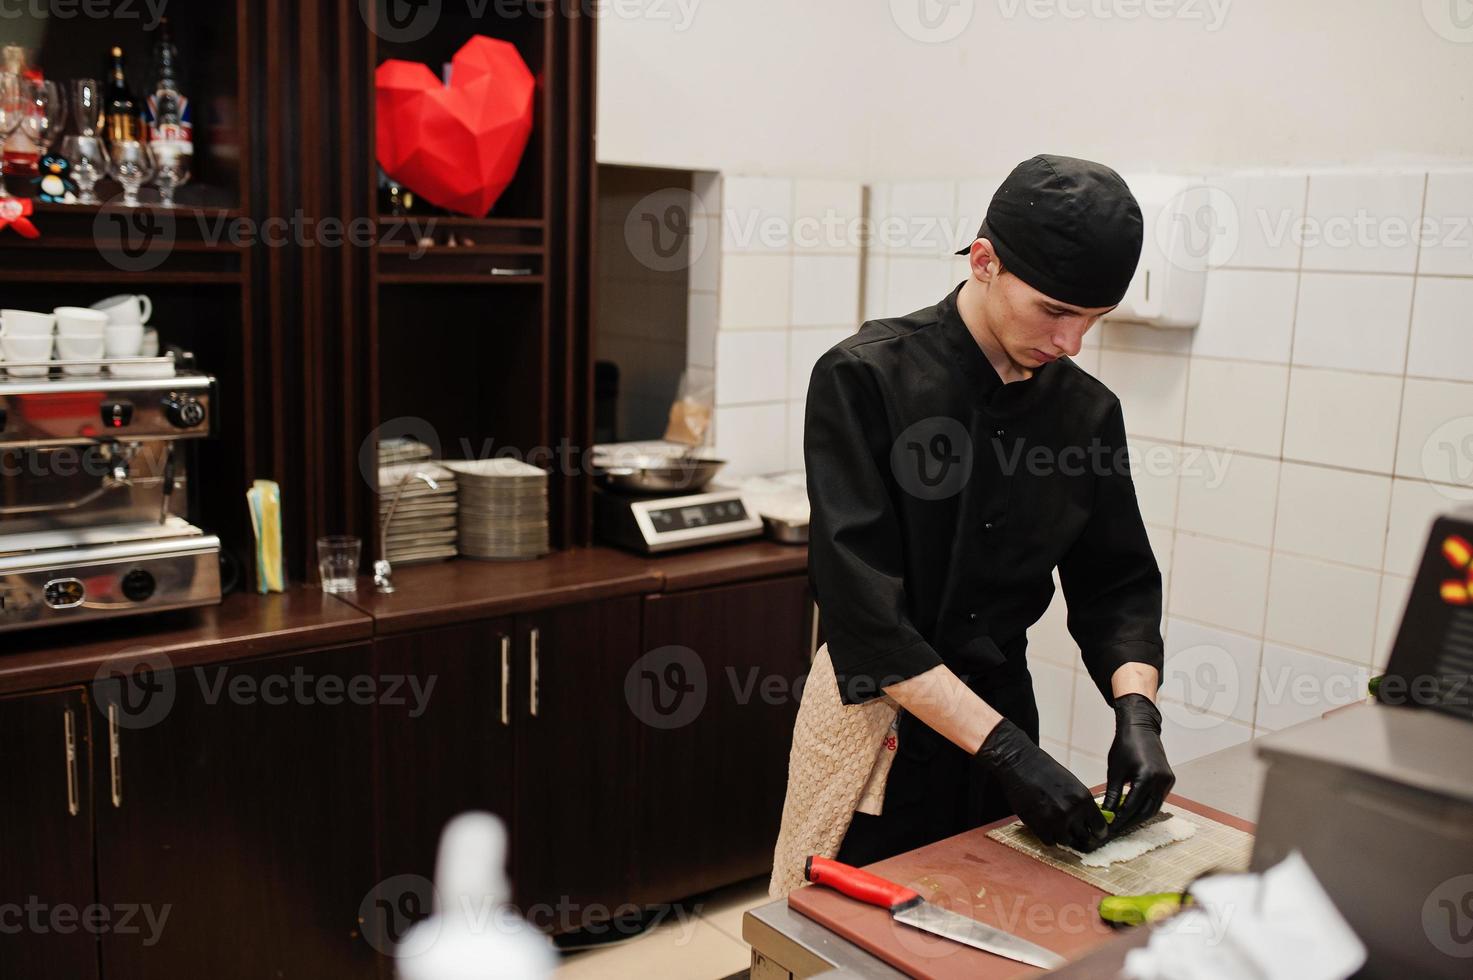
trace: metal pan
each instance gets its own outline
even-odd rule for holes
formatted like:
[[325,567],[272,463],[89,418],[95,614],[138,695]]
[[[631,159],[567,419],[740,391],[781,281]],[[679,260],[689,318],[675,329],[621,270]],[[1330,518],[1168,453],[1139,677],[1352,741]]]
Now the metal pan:
[[690,456],[642,455],[623,455],[594,463],[598,478],[606,487],[623,492],[649,494],[686,492],[695,493],[703,489],[726,464],[725,460]]

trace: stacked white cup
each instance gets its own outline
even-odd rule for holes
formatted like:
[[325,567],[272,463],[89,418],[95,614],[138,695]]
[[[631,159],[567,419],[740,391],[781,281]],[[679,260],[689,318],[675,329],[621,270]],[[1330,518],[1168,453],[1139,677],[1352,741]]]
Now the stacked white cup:
[[57,332],[56,344],[60,360],[79,362],[63,365],[63,373],[70,375],[100,375],[106,348],[106,331],[109,325],[107,315],[97,310],[79,307],[59,307],[54,310]]
[[152,333],[145,328],[153,309],[151,301],[147,295],[121,294],[94,303],[92,309],[104,313],[107,319],[106,338],[106,354],[108,358],[137,357],[144,353],[146,332]]
[[[54,341],[55,315],[12,309],[0,310],[0,348],[6,362],[43,362],[51,360]],[[7,373],[13,377],[44,377],[49,371],[45,364],[27,367],[8,366]]]

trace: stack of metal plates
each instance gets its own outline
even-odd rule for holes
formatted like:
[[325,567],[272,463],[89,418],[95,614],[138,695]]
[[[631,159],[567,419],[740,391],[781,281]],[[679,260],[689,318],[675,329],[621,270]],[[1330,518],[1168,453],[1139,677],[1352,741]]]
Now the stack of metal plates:
[[378,460],[380,467],[409,462],[421,462],[430,460],[434,453],[430,446],[411,437],[381,439],[378,444]]
[[[409,461],[380,466],[379,523],[387,519],[397,494],[399,500],[385,537],[387,558],[394,565],[451,558],[457,554],[457,481],[454,473],[439,464],[426,461]],[[434,489],[425,481],[426,477],[438,485]]]
[[474,558],[504,560],[531,559],[549,553],[548,500],[548,474],[542,469],[508,457],[473,461],[443,461],[439,464],[454,472],[459,486],[460,507],[458,544],[461,555]]

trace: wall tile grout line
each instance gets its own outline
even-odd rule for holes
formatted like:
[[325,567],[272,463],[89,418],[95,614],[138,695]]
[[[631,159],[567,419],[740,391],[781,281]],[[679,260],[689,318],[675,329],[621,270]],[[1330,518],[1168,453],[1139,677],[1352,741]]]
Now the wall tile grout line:
[[[1400,396],[1397,403],[1397,415],[1391,453],[1393,472],[1397,467],[1400,451],[1401,430],[1404,419],[1408,384],[1408,377],[1404,370],[1400,382]],[[1372,670],[1382,654],[1375,643],[1381,635],[1381,619],[1384,613],[1383,591],[1387,588],[1384,574],[1377,579],[1375,615],[1373,619],[1373,637],[1371,663]],[[1408,312],[1408,326],[1403,356],[1404,368],[1410,368],[1410,356],[1415,326],[1417,291],[1414,285]],[[1391,523],[1391,500],[1388,500],[1385,529],[1382,536],[1382,565],[1384,570],[1387,554],[1391,544],[1389,539]],[[1421,227],[1426,215],[1430,175],[1424,173],[1417,227]],[[1419,238],[1414,259],[1414,281],[1420,273],[1423,241]]]

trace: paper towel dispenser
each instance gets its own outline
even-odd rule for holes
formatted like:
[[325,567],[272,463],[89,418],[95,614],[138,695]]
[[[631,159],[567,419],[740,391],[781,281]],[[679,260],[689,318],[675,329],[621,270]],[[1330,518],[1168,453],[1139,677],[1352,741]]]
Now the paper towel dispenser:
[[1138,269],[1121,304],[1104,319],[1140,323],[1163,328],[1191,328],[1200,324],[1208,272],[1214,255],[1214,245],[1221,250],[1223,234],[1237,215],[1227,215],[1222,208],[1232,206],[1221,191],[1210,187],[1201,177],[1151,175],[1125,178],[1141,207],[1144,226],[1142,252]]

